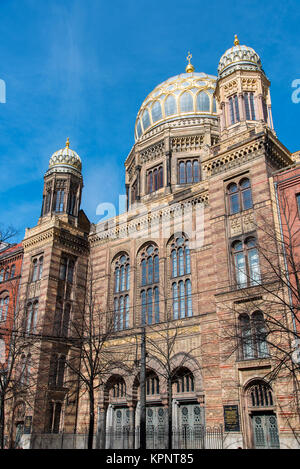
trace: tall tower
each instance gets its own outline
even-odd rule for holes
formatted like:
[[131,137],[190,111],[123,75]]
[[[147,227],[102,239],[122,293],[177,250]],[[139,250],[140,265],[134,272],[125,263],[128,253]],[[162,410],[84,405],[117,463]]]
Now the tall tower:
[[80,207],[82,190],[83,186],[83,181],[81,173],[82,166],[80,157],[76,152],[69,147],[69,138],[68,138],[64,149],[60,149],[51,156],[49,163],[49,167],[44,177],[43,201],[40,222],[46,217],[52,216],[54,214],[65,220],[65,221],[77,226]]
[[270,83],[263,70],[260,58],[256,52],[250,47],[244,45],[240,45],[237,35],[235,35],[234,46],[227,50],[221,57],[218,68],[218,77],[215,94],[219,109],[221,138],[246,129],[259,126],[267,127],[273,130],[273,123],[272,119],[270,91],[269,92]]

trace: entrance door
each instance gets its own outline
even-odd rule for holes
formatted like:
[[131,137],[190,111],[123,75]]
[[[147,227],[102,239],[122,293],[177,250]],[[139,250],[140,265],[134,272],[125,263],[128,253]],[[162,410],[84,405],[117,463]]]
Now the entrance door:
[[154,407],[146,407],[146,440],[147,449],[161,449],[165,448],[166,441],[165,436],[166,414],[164,408],[159,406]]
[[196,448],[204,448],[204,443],[203,436],[204,438],[203,427],[204,420],[203,417],[203,411],[198,404],[184,404],[180,405],[179,412],[179,433],[178,437],[179,447],[183,449]]
[[252,416],[252,421],[254,440],[254,445],[256,449],[274,449],[280,447],[278,434],[277,421],[275,414],[258,414]]
[[114,415],[113,448],[116,449],[129,449],[129,411],[128,407],[124,408],[116,408],[114,411]]

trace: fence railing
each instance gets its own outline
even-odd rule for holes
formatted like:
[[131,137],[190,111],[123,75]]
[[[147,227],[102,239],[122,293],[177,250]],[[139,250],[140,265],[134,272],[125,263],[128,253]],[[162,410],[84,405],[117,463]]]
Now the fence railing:
[[[223,430],[222,426],[210,427],[199,425],[192,428],[185,426],[179,429],[173,429],[172,434],[172,449],[222,449],[224,440]],[[116,429],[111,428],[106,431],[106,449],[120,449],[139,448],[140,433],[139,428],[132,430],[126,427]],[[164,427],[147,427],[146,434],[146,443],[147,449],[168,449],[168,434]]]
[[[193,427],[186,426],[173,429],[172,434],[172,448],[184,450],[195,449],[223,449],[224,439],[223,426],[207,427],[203,425],[198,425]],[[31,449],[83,449],[87,448],[87,434],[70,434],[62,433],[60,434],[32,434],[30,445]],[[131,431],[128,427],[112,428],[106,429],[105,438],[105,449],[137,449],[140,445],[140,431],[138,427]],[[168,449],[168,433],[163,426],[159,427],[147,426],[146,435],[146,445],[147,449]],[[96,447],[97,434],[94,437],[94,447]]]

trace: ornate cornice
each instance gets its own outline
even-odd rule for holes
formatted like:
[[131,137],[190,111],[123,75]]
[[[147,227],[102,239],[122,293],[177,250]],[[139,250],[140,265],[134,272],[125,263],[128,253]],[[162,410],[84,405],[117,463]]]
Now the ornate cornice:
[[209,201],[209,193],[206,189],[196,195],[189,194],[189,199],[179,201],[175,200],[170,200],[167,204],[159,206],[149,213],[137,214],[129,220],[130,212],[123,214],[123,215],[97,225],[94,225],[94,229],[91,233],[89,239],[91,247],[92,247],[102,242],[103,243],[117,239],[125,239],[132,236],[138,239],[140,231],[144,235],[145,230],[157,223],[164,223],[165,219],[169,220],[174,218],[178,212],[187,211],[197,205],[200,204],[208,205]]
[[202,164],[202,169],[207,178],[209,177],[228,170],[259,157],[265,154],[266,158],[273,163],[276,167],[281,168],[291,164],[291,158],[287,149],[276,139],[268,132],[263,132],[259,134],[255,134],[251,141],[248,140],[247,143],[242,143],[235,148],[223,152],[208,160]]

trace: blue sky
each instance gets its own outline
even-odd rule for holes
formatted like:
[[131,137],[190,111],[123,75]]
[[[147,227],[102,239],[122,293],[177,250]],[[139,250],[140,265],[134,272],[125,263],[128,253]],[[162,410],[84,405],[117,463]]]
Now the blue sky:
[[113,0],[0,0],[0,78],[6,82],[6,104],[0,104],[0,223],[4,225],[12,224],[19,229],[18,241],[23,238],[25,228],[36,225],[40,212],[44,174],[52,153],[65,146],[66,138],[70,137],[70,145],[81,157],[83,163],[84,191],[82,206],[92,222],[97,222],[96,207],[100,202],[110,202],[118,206],[118,194],[124,194],[124,162],[134,142],[134,127],[136,115],[143,100],[156,85],[172,76],[184,72],[187,52],[192,51],[194,70],[216,75],[219,59],[226,49],[233,45],[234,34],[238,34],[241,43],[253,47],[261,57],[264,69],[271,82],[274,127],[280,140],[292,151],[300,150],[299,131],[300,104],[292,103],[292,81],[300,78],[300,0],[288,1],[240,1],[160,0]]

